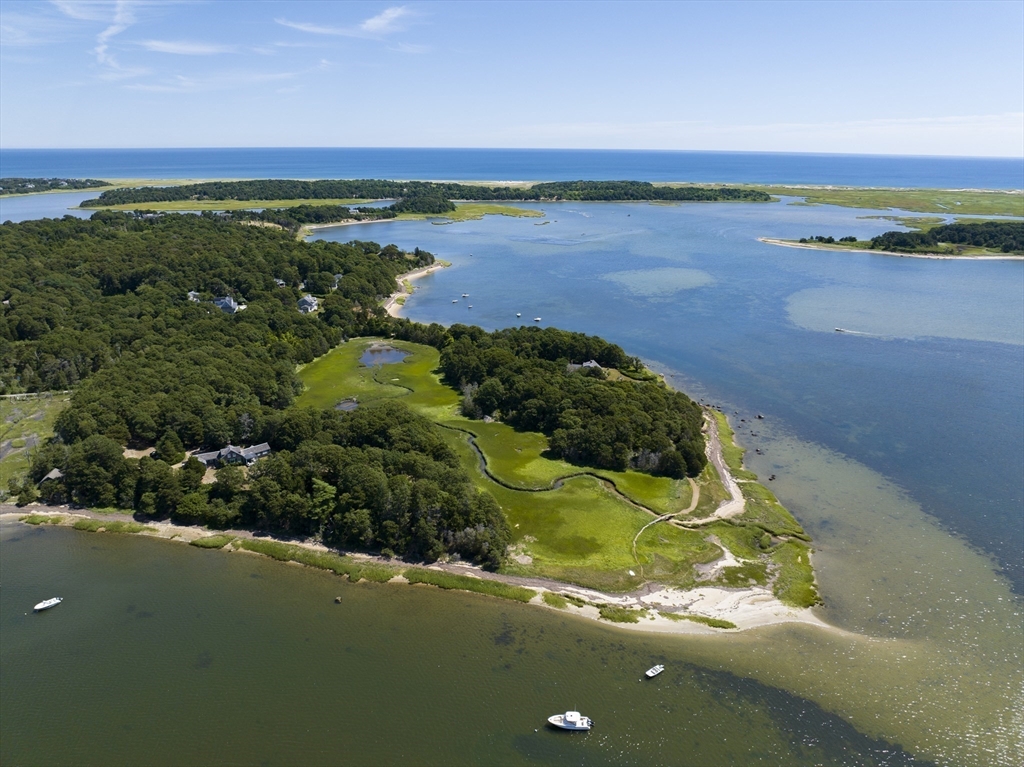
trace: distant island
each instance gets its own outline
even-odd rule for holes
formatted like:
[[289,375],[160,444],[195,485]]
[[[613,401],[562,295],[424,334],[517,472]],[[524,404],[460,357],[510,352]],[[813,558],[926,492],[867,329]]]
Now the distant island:
[[908,232],[890,231],[863,241],[853,236],[838,237],[818,235],[797,240],[761,239],[770,244],[831,250],[847,250],[870,251],[893,255],[956,258],[1024,257],[1024,221],[983,221],[974,223],[959,223],[936,225],[932,222],[924,223],[920,230]]
[[59,178],[37,178],[3,177],[0,181],[0,196],[23,194],[34,194],[51,191],[70,191],[106,187],[111,184],[106,181],[91,179]]

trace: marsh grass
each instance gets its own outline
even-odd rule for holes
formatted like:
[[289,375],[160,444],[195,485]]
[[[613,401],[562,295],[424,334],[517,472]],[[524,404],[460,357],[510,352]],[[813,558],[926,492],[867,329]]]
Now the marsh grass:
[[752,186],[770,194],[803,197],[810,204],[828,204],[846,207],[880,209],[895,208],[912,212],[966,215],[997,215],[1024,216],[1024,195],[1010,192],[971,190],[832,188],[824,189],[767,186]]
[[773,585],[773,592],[778,599],[788,605],[801,608],[814,606],[822,601],[815,585],[814,574],[810,561],[810,548],[804,543],[797,541],[787,541],[775,549],[771,555],[771,560],[779,566]]
[[726,415],[716,410],[710,410],[716,421],[719,433],[722,449],[723,459],[735,478],[740,479],[757,480],[757,475],[743,468],[743,457],[746,451],[735,442],[735,433],[728,421]]
[[223,534],[218,534],[190,541],[190,545],[206,549],[221,549],[236,538],[234,536]]
[[643,609],[637,610],[630,609],[612,605],[600,605],[599,610],[600,618],[607,621],[621,623],[638,623],[640,618],[648,616],[647,610]]
[[131,534],[149,532],[157,532],[156,528],[151,527],[131,521],[108,521],[96,519],[80,519],[73,522],[73,528],[80,531],[97,532],[101,530],[114,533],[126,533]]
[[275,541],[252,539],[237,539],[233,544],[236,548],[240,548],[267,556],[280,561],[290,561],[347,576],[351,582],[366,580],[381,583],[387,582],[400,572],[397,568],[375,563],[361,563],[333,552],[317,551]]
[[737,625],[730,621],[699,615],[681,613],[659,612],[661,616],[674,621],[681,621],[685,620],[721,629],[736,629]]
[[561,595],[550,591],[544,591],[542,597],[544,602],[553,607],[560,609],[566,609],[569,603],[568,599]]
[[19,521],[33,525],[59,525],[65,521],[67,517],[60,515],[30,514],[19,518]]
[[746,501],[746,511],[735,521],[750,523],[761,527],[775,535],[784,535],[796,537],[805,540],[810,540],[795,518],[778,500],[771,491],[759,483],[751,482],[740,484],[741,491]]
[[419,583],[432,585],[444,589],[469,591],[527,603],[538,594],[533,590],[496,581],[476,578],[421,568],[410,568],[403,573],[404,577],[411,583]]

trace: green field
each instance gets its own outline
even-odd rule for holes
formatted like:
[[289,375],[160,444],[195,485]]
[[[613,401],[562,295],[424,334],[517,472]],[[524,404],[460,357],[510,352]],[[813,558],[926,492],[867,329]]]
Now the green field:
[[[439,352],[431,347],[399,341],[386,341],[387,345],[409,353],[403,362],[368,368],[358,363],[365,349],[382,339],[353,339],[299,370],[306,389],[296,401],[299,406],[331,407],[343,400],[354,399],[363,407],[385,399],[400,398],[411,408],[446,428],[446,440],[459,455],[477,487],[492,494],[505,513],[513,532],[517,557],[504,568],[507,573],[548,577],[608,591],[628,591],[650,581],[685,587],[696,585],[694,564],[713,562],[723,554],[721,548],[707,539],[713,533],[741,560],[759,560],[741,573],[725,573],[720,585],[736,585],[729,580],[742,577],[746,586],[747,569],[764,573],[768,554],[756,546],[765,526],[802,535],[802,530],[767,490],[751,490],[755,502],[748,512],[752,525],[717,523],[698,530],[685,529],[666,523],[652,525],[638,538],[635,559],[631,545],[638,532],[657,515],[685,510],[692,500],[689,482],[637,473],[591,470],[546,457],[547,439],[543,434],[518,432],[504,424],[469,420],[458,413],[459,394],[441,383],[437,375]],[[694,517],[707,516],[728,495],[712,467],[697,480],[701,495]],[[742,450],[732,447],[728,459],[739,467]],[[727,424],[721,432],[727,446],[732,446]],[[470,442],[471,437],[484,457],[486,470]],[[799,582],[802,576],[795,572],[787,582]]]
[[1024,193],[1002,191],[918,189],[881,189],[828,187],[749,186],[773,195],[804,197],[808,204],[825,204],[856,208],[885,209],[891,208],[922,213],[941,213],[959,215],[975,215],[1024,216]]
[[29,468],[35,446],[40,445],[53,436],[53,426],[57,415],[68,405],[69,395],[44,395],[20,399],[0,398],[0,498],[7,492],[9,480],[16,479],[20,481]]

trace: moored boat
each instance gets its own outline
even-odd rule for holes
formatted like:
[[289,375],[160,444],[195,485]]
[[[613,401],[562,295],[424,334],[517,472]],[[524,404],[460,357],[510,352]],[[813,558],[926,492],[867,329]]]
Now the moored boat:
[[64,600],[60,597],[55,597],[43,601],[35,605],[33,609],[37,612],[49,609],[59,604]]
[[563,714],[557,714],[548,718],[549,724],[561,729],[577,731],[583,731],[590,730],[594,723],[589,717],[584,716],[577,711],[568,711]]
[[647,678],[652,678],[663,672],[665,670],[665,666],[661,664],[657,664],[649,669],[644,673]]

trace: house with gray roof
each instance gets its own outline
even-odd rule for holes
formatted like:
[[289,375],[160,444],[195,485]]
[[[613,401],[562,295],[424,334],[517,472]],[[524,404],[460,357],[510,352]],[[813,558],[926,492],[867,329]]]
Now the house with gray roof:
[[299,311],[303,313],[311,313],[316,311],[318,307],[318,298],[308,294],[301,297],[298,302]]
[[213,303],[225,312],[231,314],[236,313],[245,309],[247,305],[240,304],[231,297],[229,296],[215,298]]
[[195,454],[195,458],[209,467],[218,467],[224,465],[238,465],[242,464],[249,466],[259,459],[270,454],[271,449],[268,443],[261,443],[245,448],[229,445],[220,450]]

